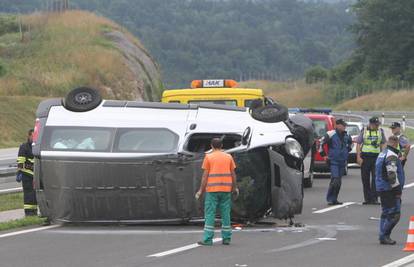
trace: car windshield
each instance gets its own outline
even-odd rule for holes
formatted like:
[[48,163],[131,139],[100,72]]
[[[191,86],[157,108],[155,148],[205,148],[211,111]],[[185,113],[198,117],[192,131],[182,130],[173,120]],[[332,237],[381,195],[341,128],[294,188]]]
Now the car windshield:
[[235,100],[193,100],[188,102],[190,104],[217,104],[233,106],[237,106],[237,101]]
[[348,125],[346,128],[347,133],[352,136],[355,136],[360,134],[360,130],[358,126],[356,125]]
[[167,153],[175,151],[178,145],[178,135],[167,129],[119,129],[117,135],[114,148],[114,152],[123,152],[146,153]]
[[325,120],[313,120],[314,130],[315,136],[317,137],[321,137],[325,135],[327,131],[327,127],[326,122]]
[[49,149],[56,150],[81,151],[109,151],[111,142],[112,130],[110,129],[97,129],[69,128],[63,127],[65,128],[55,128],[51,130],[50,136],[48,144]]

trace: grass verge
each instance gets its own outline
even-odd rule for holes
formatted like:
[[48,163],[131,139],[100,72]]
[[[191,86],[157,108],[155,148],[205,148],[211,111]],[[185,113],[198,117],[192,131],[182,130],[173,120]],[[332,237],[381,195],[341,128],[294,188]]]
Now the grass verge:
[[31,217],[27,217],[20,219],[14,220],[6,222],[1,222],[0,225],[0,231],[2,231],[14,229],[28,226],[41,225],[46,221],[46,218],[41,218],[37,216],[29,216]]
[[3,211],[18,209],[23,209],[23,193],[9,193],[11,194],[6,194],[0,195],[0,212]]
[[404,133],[409,139],[411,143],[414,143],[414,129],[406,128],[406,131],[405,129]]

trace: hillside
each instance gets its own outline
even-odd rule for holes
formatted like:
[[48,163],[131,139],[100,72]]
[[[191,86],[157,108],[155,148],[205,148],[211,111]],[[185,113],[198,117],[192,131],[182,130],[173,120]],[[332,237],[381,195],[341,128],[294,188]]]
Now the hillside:
[[336,110],[365,110],[369,111],[373,110],[388,111],[414,111],[414,90],[383,90],[370,94],[343,101],[337,103],[333,101],[332,92],[330,87],[323,84],[307,84],[303,81],[285,82],[257,81],[240,82],[241,87],[252,88],[264,88],[265,94],[285,105],[289,107],[330,107]]
[[73,88],[83,85],[95,87],[107,98],[118,99],[145,100],[159,100],[163,87],[158,66],[140,42],[123,28],[108,19],[83,11],[70,11],[62,13],[36,13],[21,17],[23,34],[19,32],[18,17],[7,15],[0,16],[0,125],[2,131],[0,135],[0,147],[13,146],[24,140],[24,133],[33,126],[36,106],[44,97],[60,97]]

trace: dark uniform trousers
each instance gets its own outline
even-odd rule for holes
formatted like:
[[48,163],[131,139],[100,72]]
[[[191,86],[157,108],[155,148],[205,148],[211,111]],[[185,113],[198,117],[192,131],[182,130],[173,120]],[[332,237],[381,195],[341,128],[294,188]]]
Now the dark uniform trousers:
[[29,174],[23,173],[22,182],[23,191],[24,197],[24,207],[25,215],[30,216],[38,215],[37,214],[37,201],[35,192],[33,184],[33,176]]
[[377,156],[369,155],[371,156],[362,155],[363,162],[361,166],[361,177],[363,186],[364,200],[367,202],[374,202],[378,201],[378,198],[376,190],[375,179],[375,167]]

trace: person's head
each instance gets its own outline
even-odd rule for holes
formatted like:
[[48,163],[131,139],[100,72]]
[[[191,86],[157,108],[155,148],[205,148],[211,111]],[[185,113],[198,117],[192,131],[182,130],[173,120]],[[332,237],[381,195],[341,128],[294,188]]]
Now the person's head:
[[369,120],[369,128],[372,130],[378,130],[379,126],[380,126],[380,122],[378,117],[374,116],[375,117],[371,117]]
[[399,143],[399,141],[398,137],[397,137],[393,135],[389,137],[388,140],[387,145],[392,147],[397,148]]
[[347,124],[345,121],[346,120],[341,119],[337,119],[336,122],[336,129],[340,132],[344,132],[346,128]]
[[398,122],[393,122],[390,127],[393,134],[394,135],[399,135],[401,132],[401,124]]
[[30,142],[33,142],[33,134],[34,130],[32,129],[31,128],[28,132],[27,140]]
[[223,145],[222,140],[219,138],[213,138],[211,142],[211,146],[213,150],[218,150],[222,149]]

